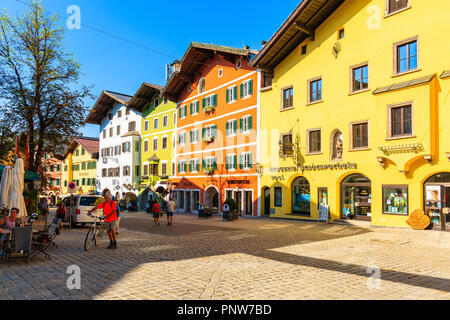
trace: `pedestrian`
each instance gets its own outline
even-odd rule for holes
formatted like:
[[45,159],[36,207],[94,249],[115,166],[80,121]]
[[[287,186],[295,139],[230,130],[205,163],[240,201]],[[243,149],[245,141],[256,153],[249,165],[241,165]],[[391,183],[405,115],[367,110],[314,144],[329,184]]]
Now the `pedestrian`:
[[152,211],[153,202],[150,198],[150,200],[148,200],[146,207],[146,214],[150,214]]
[[121,218],[120,207],[120,205],[118,200],[116,200],[117,214],[116,232],[116,235],[119,235],[119,226]]
[[170,196],[169,201],[167,204],[167,215],[168,225],[171,226],[173,225],[173,219],[174,211],[176,207],[175,201],[174,203],[172,196],[171,198]]
[[160,205],[157,201],[153,204],[152,211],[155,224],[155,228],[157,225],[158,227],[160,226],[159,217],[160,219],[161,207]]
[[59,201],[61,202],[58,205],[57,212],[56,210],[56,215],[55,215],[57,219],[61,219],[60,226],[61,231],[63,228],[63,220],[65,219],[67,212],[67,210],[63,201]]
[[91,215],[92,212],[102,208],[104,212],[105,224],[105,229],[109,235],[110,243],[107,249],[117,249],[116,230],[117,212],[117,208],[116,204],[112,199],[111,193],[109,191],[105,193],[105,201],[96,207],[95,207],[88,212],[88,215]]
[[47,216],[48,216],[49,211],[48,202],[47,198],[41,198],[39,204],[38,202],[38,207],[42,215],[46,217]]

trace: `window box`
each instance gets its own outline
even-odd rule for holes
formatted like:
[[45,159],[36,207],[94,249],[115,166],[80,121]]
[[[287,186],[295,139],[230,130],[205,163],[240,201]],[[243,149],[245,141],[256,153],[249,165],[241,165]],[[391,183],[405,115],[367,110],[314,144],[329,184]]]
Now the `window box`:
[[203,168],[202,170],[204,174],[209,175],[213,175],[215,171],[213,167],[206,167],[208,168]]
[[215,107],[213,106],[208,106],[204,108],[204,112],[207,113],[212,113],[215,109]]
[[210,143],[214,141],[216,139],[213,137],[203,137],[203,142],[205,142]]

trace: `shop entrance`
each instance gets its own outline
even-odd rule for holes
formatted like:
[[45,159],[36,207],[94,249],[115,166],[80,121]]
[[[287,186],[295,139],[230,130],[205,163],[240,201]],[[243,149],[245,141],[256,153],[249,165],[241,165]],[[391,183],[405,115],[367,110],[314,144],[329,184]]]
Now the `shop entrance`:
[[240,191],[236,191],[235,194],[235,201],[237,205],[237,211],[239,215],[242,215],[242,192]]
[[292,188],[292,214],[297,215],[311,216],[310,204],[311,200],[310,185],[309,181],[305,177],[300,177],[293,181]]
[[244,201],[244,214],[246,215],[253,216],[253,192],[251,191],[245,191],[244,194],[245,194]]
[[341,185],[341,213],[343,219],[350,219],[370,221],[372,216],[371,209],[372,200],[371,185],[371,181],[365,176],[361,174],[353,174],[344,179]]
[[211,209],[216,213],[220,212],[219,211],[219,194],[215,187],[211,186],[205,192],[205,201],[206,207]]
[[450,229],[450,173],[440,173],[431,177],[425,182],[424,187],[425,213],[430,217],[432,224],[431,228],[434,227],[444,231]]
[[191,211],[191,193],[190,191],[186,191],[186,208],[185,212],[188,213],[192,212]]

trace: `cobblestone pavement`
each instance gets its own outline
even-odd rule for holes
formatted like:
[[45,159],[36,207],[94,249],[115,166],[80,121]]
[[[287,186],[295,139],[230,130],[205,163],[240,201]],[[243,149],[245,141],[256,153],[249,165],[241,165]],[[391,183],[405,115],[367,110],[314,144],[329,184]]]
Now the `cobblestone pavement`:
[[[0,299],[226,299],[450,299],[450,234],[436,231],[423,232],[399,229],[387,229],[262,219],[243,219],[232,222],[224,222],[217,218],[201,220],[194,216],[175,216],[175,226],[167,226],[164,219],[161,227],[155,229],[151,217],[142,213],[125,213],[122,219],[118,250],[106,250],[105,246],[85,252],[83,246],[87,228],[64,230],[56,241],[59,247],[49,250],[53,260],[49,261],[39,255],[28,265],[22,260],[13,260],[9,266],[0,265]],[[67,288],[67,268],[71,265],[78,265],[81,269],[81,290],[71,290]],[[381,279],[376,281],[377,273]]]

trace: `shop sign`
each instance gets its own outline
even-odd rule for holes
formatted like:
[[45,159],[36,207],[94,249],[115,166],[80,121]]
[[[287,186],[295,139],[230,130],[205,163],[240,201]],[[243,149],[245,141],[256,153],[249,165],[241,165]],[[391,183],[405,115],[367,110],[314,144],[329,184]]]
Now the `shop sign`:
[[347,163],[343,163],[327,164],[323,165],[321,164],[317,165],[315,164],[303,166],[281,167],[275,168],[271,168],[269,169],[271,173],[283,173],[303,171],[314,171],[337,170],[344,170],[357,169],[357,164],[348,162]]
[[250,181],[248,180],[228,180],[228,182],[227,180],[228,184],[250,184]]

